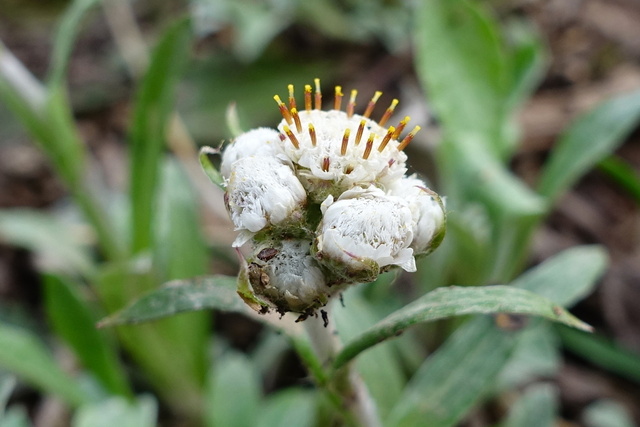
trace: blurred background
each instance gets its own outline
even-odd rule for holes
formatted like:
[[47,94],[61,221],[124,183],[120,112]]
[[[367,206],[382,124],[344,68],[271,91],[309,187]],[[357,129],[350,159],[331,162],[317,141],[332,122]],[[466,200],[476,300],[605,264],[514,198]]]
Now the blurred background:
[[[415,29],[420,27],[412,11],[417,1],[387,0],[199,0],[166,2],[158,0],[108,0],[89,10],[82,22],[66,68],[69,100],[79,135],[91,156],[87,169],[94,196],[108,207],[118,205],[129,186],[130,134],[140,82],[148,65],[150,52],[170,26],[183,17],[191,18],[191,43],[172,106],[181,117],[172,116],[171,137],[165,151],[178,167],[179,185],[168,192],[179,198],[185,192],[198,208],[187,221],[197,221],[202,231],[194,236],[207,250],[188,258],[201,257],[197,268],[183,272],[235,274],[238,268],[230,244],[236,236],[222,206],[222,196],[199,170],[196,146],[217,146],[233,137],[227,118],[229,111],[242,130],[262,126],[274,127],[280,116],[272,95],[286,96],[287,84],[293,83],[301,97],[303,85],[320,76],[327,100],[337,84],[346,92],[357,88],[361,107],[376,89],[385,92],[374,116],[381,114],[393,97],[401,100],[396,114],[424,127],[408,149],[410,169],[428,177],[436,190],[444,188],[433,151],[441,137],[440,120],[434,112],[415,66]],[[625,136],[624,142],[564,194],[535,233],[524,266],[532,266],[568,247],[584,244],[602,244],[610,255],[610,266],[596,290],[571,311],[596,328],[603,345],[587,348],[564,343],[562,364],[549,380],[557,387],[559,399],[558,425],[582,425],[585,408],[599,400],[615,401],[625,415],[640,423],[640,145],[638,129]],[[517,143],[507,165],[514,173],[533,188],[554,144],[577,117],[610,98],[640,90],[640,3],[636,0],[494,0],[479,3],[508,39],[522,37],[540,46],[540,63],[532,72],[532,93],[513,117]],[[79,221],[67,186],[48,157],[4,102],[0,102],[0,209],[28,208],[52,215],[72,227],[75,238],[102,260],[104,253],[95,249],[95,233]],[[29,328],[50,345],[62,366],[74,364],[74,359],[49,329],[41,273],[59,268],[60,261],[0,235],[0,320]],[[0,41],[39,80],[46,80],[55,54],[54,37],[70,1],[0,0]],[[264,327],[242,315],[216,313],[205,320],[229,347],[241,352],[253,352],[258,344]],[[11,405],[23,405],[37,426],[49,426],[51,410],[45,394],[23,383],[11,397]],[[295,355],[287,352],[265,388],[270,391],[305,382],[306,375]],[[479,408],[462,423],[467,426],[491,425],[499,409],[489,404]],[[125,366],[137,392],[153,388],[125,357]],[[166,426],[183,425],[178,411],[161,406],[160,418]],[[410,295],[415,278],[403,278],[397,291]],[[588,355],[601,354],[595,361]]]

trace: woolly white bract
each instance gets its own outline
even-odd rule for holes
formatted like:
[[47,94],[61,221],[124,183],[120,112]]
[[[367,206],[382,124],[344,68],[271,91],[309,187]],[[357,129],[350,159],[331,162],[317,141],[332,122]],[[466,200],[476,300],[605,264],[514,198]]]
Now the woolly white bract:
[[336,87],[333,110],[322,111],[319,79],[314,94],[310,85],[305,86],[303,110],[298,111],[292,85],[289,85],[289,105],[274,96],[283,117],[276,129],[260,128],[242,134],[226,148],[222,156],[221,171],[226,186],[225,203],[238,234],[234,247],[252,241],[253,251],[240,273],[239,292],[251,306],[263,311],[273,308],[282,313],[293,311],[305,318],[327,303],[328,299],[351,284],[375,280],[380,272],[399,267],[409,272],[416,271],[415,256],[429,253],[439,245],[444,235],[446,216],[441,198],[417,177],[405,177],[407,156],[403,151],[420,128],[416,127],[399,139],[410,118],[406,117],[394,126],[385,127],[398,102],[394,100],[378,122],[371,120],[370,116],[381,93],[377,91],[360,116],[354,112],[357,91],[352,91],[344,112],[341,107],[343,95],[340,87]]

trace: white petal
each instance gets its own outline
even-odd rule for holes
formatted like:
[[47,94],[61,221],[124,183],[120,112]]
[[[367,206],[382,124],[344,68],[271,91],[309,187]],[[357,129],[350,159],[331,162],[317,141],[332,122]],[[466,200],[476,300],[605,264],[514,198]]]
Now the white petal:
[[247,230],[254,233],[261,230],[270,224],[278,224],[287,218],[295,211],[300,209],[306,200],[306,193],[289,166],[281,163],[278,159],[271,157],[245,157],[234,162],[229,180],[227,185],[228,207],[231,218],[235,225],[237,230]]
[[229,178],[233,163],[242,158],[251,156],[272,157],[285,156],[279,143],[279,134],[276,130],[268,128],[258,128],[247,132],[239,136],[229,145],[223,151],[220,169],[224,178]]

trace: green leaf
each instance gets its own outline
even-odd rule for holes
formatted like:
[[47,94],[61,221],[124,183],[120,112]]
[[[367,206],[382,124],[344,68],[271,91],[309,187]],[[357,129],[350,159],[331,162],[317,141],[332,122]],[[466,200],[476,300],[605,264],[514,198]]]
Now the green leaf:
[[[10,397],[15,387],[16,383],[16,377],[7,374],[0,373],[0,421],[3,419],[6,407]],[[0,422],[0,427],[2,425]]]
[[156,252],[154,262],[163,273],[163,281],[193,277],[206,273],[209,256],[209,251],[202,235],[201,223],[198,213],[199,204],[196,195],[190,186],[189,181],[176,161],[166,161],[163,168],[160,201],[156,229],[156,238],[154,248]]
[[503,427],[553,427],[557,425],[558,392],[556,388],[549,384],[537,384],[527,388],[524,393],[515,403],[511,409],[506,420],[503,424]]
[[166,134],[174,102],[174,94],[176,85],[189,51],[190,33],[189,21],[181,20],[167,31],[153,52],[150,64],[137,95],[134,111],[133,125],[130,133],[131,149],[131,175],[130,179],[132,216],[131,220],[132,238],[132,251],[136,253],[150,248],[152,243],[152,223],[157,201],[158,171],[161,163],[162,151],[165,144]]
[[232,353],[224,357],[216,363],[216,367],[211,377],[205,404],[207,425],[211,427],[221,426],[235,427],[254,426],[261,415],[259,409],[261,397],[261,384],[255,368],[248,358],[238,353]]
[[429,100],[445,128],[445,132],[454,140],[462,140],[470,135],[482,138],[482,147],[498,154],[504,148],[501,134],[505,113],[505,98],[510,79],[506,56],[499,38],[497,23],[486,14],[477,4],[462,0],[430,0],[420,2],[416,14],[416,65],[419,76],[428,93]]
[[98,0],[74,0],[66,11],[59,25],[54,41],[54,45],[52,55],[51,68],[49,73],[48,82],[51,86],[62,85],[68,62],[78,31],[83,19],[89,10],[98,3]]
[[632,427],[636,426],[630,413],[624,406],[614,400],[606,399],[601,399],[589,405],[583,414],[582,418],[583,422],[586,427]]
[[72,422],[72,427],[110,427],[114,426],[123,427],[153,427],[157,425],[156,421],[157,415],[157,403],[154,397],[148,396],[144,396],[132,402],[121,397],[113,397],[104,401],[82,406],[76,413]]
[[536,319],[532,324],[521,332],[513,353],[500,374],[495,387],[495,392],[513,390],[540,378],[553,378],[559,370],[561,363],[560,344],[558,338],[549,322]]
[[30,427],[33,425],[30,421],[27,411],[23,406],[19,406],[17,407],[13,407],[9,409],[4,417],[0,419],[0,427]]
[[241,312],[245,312],[247,308],[236,292],[236,278],[228,276],[212,276],[193,279],[170,281],[158,289],[151,292],[137,300],[124,309],[100,321],[99,326],[101,327],[143,322],[155,320],[182,312],[189,311],[212,309]]
[[579,355],[592,363],[609,371],[617,374],[626,379],[630,379],[640,383],[640,354],[623,348],[598,335],[588,335],[564,328],[557,328],[563,345],[572,352]]
[[530,189],[518,178],[505,168],[497,158],[490,153],[478,138],[468,136],[458,141],[446,141],[441,148],[441,154],[447,170],[455,177],[455,184],[461,187],[464,194],[454,194],[455,198],[467,201],[479,201],[486,206],[496,223],[498,217],[538,217],[545,211],[545,200]]
[[[516,345],[525,331],[509,333],[496,327],[491,319],[484,317],[473,319],[462,326],[428,359],[414,376],[404,392],[399,398],[390,418],[389,426],[405,426],[420,425],[421,420],[430,419],[430,427],[452,426],[459,422],[474,405],[494,388],[499,375],[511,356]],[[541,294],[558,304],[567,305],[573,304],[592,287],[603,270],[606,259],[601,248],[591,246],[567,250],[526,273],[513,283],[517,287]]]
[[640,118],[640,90],[630,94],[618,97],[604,103],[587,113],[579,117],[562,136],[542,172],[538,188],[538,192],[552,201],[556,199],[601,160],[610,154],[623,142],[625,138],[637,125]]
[[78,406],[88,402],[89,398],[80,388],[76,381],[63,372],[51,355],[36,336],[27,330],[7,325],[0,324],[0,367],[16,374],[25,380],[48,393],[58,396],[71,406]]
[[261,408],[259,417],[256,427],[310,427],[314,426],[315,411],[316,405],[316,393],[307,390],[291,388],[270,395]]
[[631,196],[635,199],[636,203],[640,204],[640,175],[636,169],[627,162],[615,156],[611,156],[599,162],[598,168],[612,179]]
[[427,322],[454,316],[473,314],[509,313],[536,315],[590,332],[591,327],[574,317],[559,306],[545,298],[531,292],[508,286],[487,286],[485,287],[456,287],[440,288],[427,294],[392,314],[345,345],[344,349],[337,355],[334,364],[334,368],[338,369],[366,349],[384,340],[394,337],[409,327],[418,323]]
[[76,290],[78,288],[61,277],[53,275],[45,275],[44,280],[46,307],[48,316],[57,335],[63,338],[71,347],[86,368],[92,371],[110,393],[132,397],[123,369],[119,362],[116,350],[111,346],[104,333],[95,328],[96,317],[93,311],[82,299]]
[[211,147],[206,146],[201,148],[199,155],[199,159],[201,166],[205,173],[212,183],[216,185],[225,192],[226,190],[224,184],[224,179],[219,171],[213,165],[208,157],[209,154],[220,154],[219,150],[214,149]]
[[95,271],[95,267],[86,248],[74,240],[74,234],[68,225],[63,224],[50,214],[45,214],[34,210],[20,209],[0,210],[0,234],[5,242],[31,250],[44,258],[45,264],[48,268],[65,271],[74,274],[80,274],[90,277]]
[[512,334],[496,329],[493,319],[486,317],[473,319],[462,326],[438,349],[416,373],[398,399],[396,404],[384,425],[388,427],[407,427],[423,425],[425,420],[429,420],[429,427],[454,426],[475,403],[477,399],[489,390],[495,378],[501,370],[512,351],[516,337]]
[[512,282],[513,286],[530,291],[547,298],[555,303],[564,307],[570,307],[591,293],[597,281],[605,271],[608,265],[608,258],[606,252],[601,246],[593,245],[586,245],[568,249],[547,260],[538,266],[530,270]]

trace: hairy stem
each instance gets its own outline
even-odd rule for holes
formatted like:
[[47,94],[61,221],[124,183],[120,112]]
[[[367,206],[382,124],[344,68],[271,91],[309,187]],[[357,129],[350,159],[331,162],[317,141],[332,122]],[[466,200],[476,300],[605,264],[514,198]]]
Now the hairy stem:
[[[330,396],[337,396],[340,401],[336,402],[346,414],[351,424],[364,427],[380,427],[381,423],[374,403],[364,383],[351,364],[347,364],[341,369],[335,372],[333,376],[327,379],[326,388]],[[326,326],[323,319],[311,317],[304,322],[306,331],[315,352],[322,366],[326,368],[331,366],[336,354],[340,351],[341,344],[334,323],[330,321]]]

